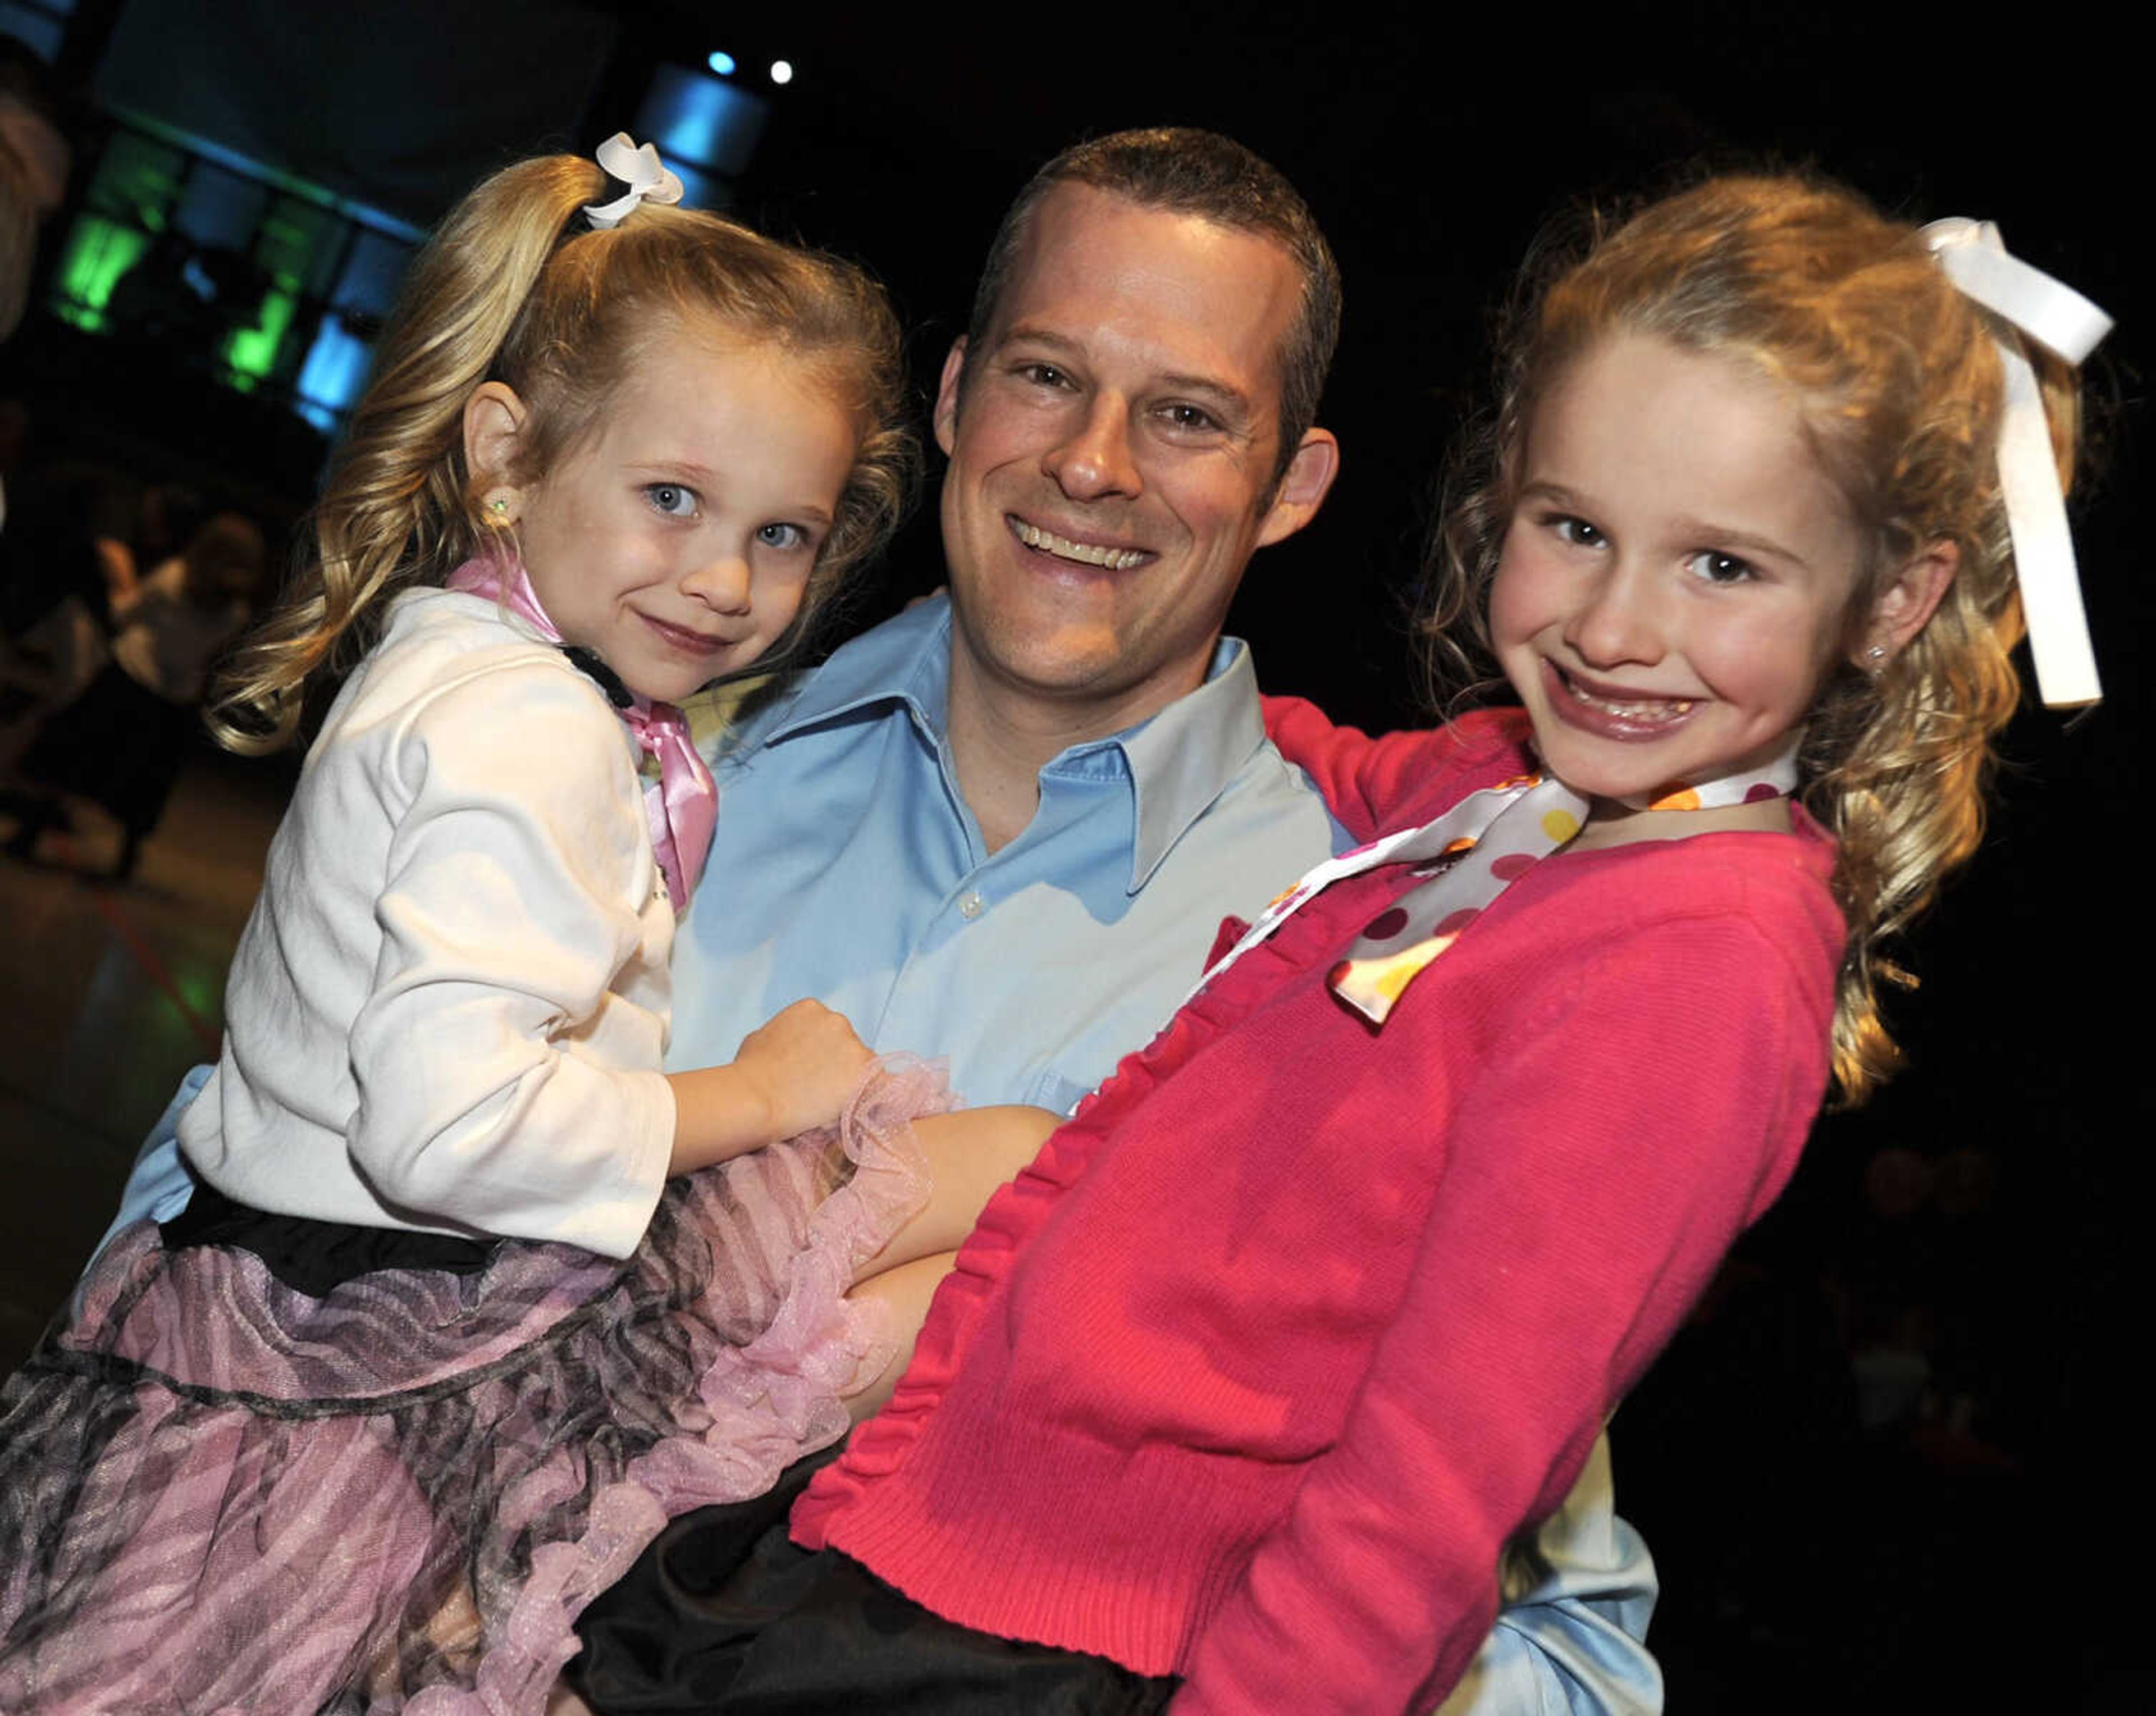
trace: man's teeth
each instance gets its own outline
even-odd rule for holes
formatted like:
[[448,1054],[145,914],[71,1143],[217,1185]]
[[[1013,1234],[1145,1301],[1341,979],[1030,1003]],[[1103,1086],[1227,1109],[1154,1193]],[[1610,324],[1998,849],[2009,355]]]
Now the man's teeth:
[[1563,681],[1566,688],[1577,701],[1603,711],[1618,718],[1648,722],[1679,719],[1690,712],[1697,700],[1686,699],[1617,700],[1592,695],[1568,676]]
[[1106,546],[1075,542],[1028,524],[1019,523],[1015,526],[1017,537],[1028,547],[1063,558],[1117,571],[1135,566],[1146,557],[1143,551],[1119,549]]

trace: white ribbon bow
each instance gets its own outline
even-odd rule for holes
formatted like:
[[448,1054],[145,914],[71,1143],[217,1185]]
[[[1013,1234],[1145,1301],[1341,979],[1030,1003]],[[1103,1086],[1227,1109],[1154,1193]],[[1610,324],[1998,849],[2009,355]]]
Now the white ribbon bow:
[[[2040,692],[2047,706],[2094,704],[2102,696],[2049,430],[2034,370],[2011,342],[2001,341],[1999,347],[2005,372],[2004,411],[1997,452],[1999,478]],[[1940,265],[1957,289],[2071,364],[2079,366],[2113,325],[2112,318],[2080,293],[2007,252],[1996,224],[1956,218],[1933,222],[1922,230]]]
[[677,176],[664,166],[653,143],[635,146],[626,132],[618,132],[597,147],[597,163],[613,178],[625,182],[629,188],[623,196],[601,205],[587,205],[583,211],[593,229],[612,229],[645,199],[660,204],[679,203],[683,196],[683,185]]

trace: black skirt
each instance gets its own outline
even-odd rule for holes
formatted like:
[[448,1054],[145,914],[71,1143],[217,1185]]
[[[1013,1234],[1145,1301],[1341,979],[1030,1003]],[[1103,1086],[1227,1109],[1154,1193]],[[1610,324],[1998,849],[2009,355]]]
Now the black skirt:
[[806,1551],[790,1541],[786,1523],[793,1503],[815,1472],[839,1454],[835,1447],[793,1464],[768,1494],[742,1503],[704,1508],[675,1521],[619,1584],[593,1600],[577,1623],[584,1647],[566,1677],[599,1715],[789,1716],[875,1711],[884,1716],[1137,1716],[1163,1709],[1180,1683],[1173,1677],[1145,1677],[1101,1657],[1003,1638],[942,1620],[838,1551]]

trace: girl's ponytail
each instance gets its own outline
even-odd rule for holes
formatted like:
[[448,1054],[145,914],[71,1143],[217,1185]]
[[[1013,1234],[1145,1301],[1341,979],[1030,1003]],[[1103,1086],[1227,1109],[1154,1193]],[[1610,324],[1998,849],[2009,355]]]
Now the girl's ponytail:
[[566,228],[583,207],[599,200],[608,182],[593,162],[560,155],[522,162],[491,177],[465,198],[419,254],[378,348],[374,372],[312,520],[312,551],[273,614],[227,661],[209,699],[208,725],[221,743],[244,754],[263,754],[290,742],[300,722],[306,683],[319,670],[346,670],[373,641],[387,599],[410,584],[438,580],[481,546],[485,529],[467,487],[462,450],[463,406],[490,372]]

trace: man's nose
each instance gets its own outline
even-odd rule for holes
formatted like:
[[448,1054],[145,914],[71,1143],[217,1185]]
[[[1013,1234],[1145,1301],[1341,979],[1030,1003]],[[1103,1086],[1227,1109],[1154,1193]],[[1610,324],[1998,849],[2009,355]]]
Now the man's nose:
[[1086,400],[1082,413],[1070,427],[1070,433],[1049,450],[1043,460],[1044,471],[1071,498],[1080,500],[1136,496],[1143,486],[1131,441],[1127,403],[1114,394],[1102,393]]

